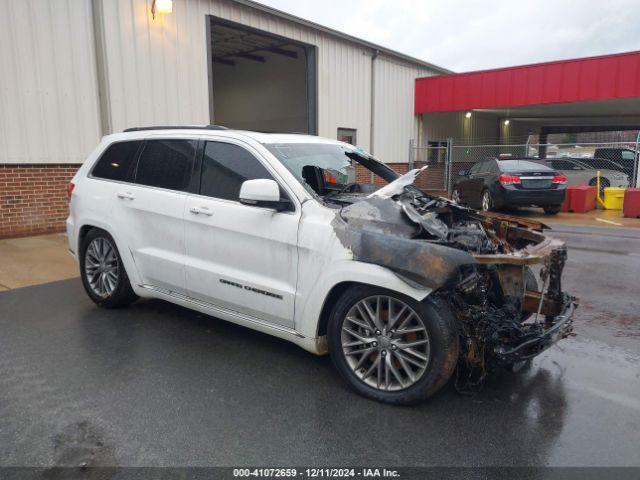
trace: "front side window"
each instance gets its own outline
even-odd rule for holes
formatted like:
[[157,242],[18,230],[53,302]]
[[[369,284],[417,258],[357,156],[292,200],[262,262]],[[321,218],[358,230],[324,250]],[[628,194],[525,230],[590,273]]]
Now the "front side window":
[[127,181],[131,169],[137,153],[143,141],[125,141],[111,144],[104,152],[99,160],[96,164],[91,174],[94,177],[111,180],[122,181]]
[[165,139],[147,140],[139,159],[136,174],[136,183],[156,187],[180,191],[186,191],[190,183],[196,146],[196,141],[192,140]]
[[241,186],[244,181],[255,179],[274,179],[263,165],[247,150],[237,145],[221,142],[206,142],[202,165],[200,194],[212,197],[229,200],[238,201]]

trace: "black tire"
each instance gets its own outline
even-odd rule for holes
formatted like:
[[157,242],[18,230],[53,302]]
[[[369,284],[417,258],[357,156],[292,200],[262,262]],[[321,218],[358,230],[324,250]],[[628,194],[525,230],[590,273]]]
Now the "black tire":
[[[119,252],[113,239],[110,234],[103,230],[96,228],[89,231],[81,243],[79,251],[80,275],[85,291],[94,303],[103,308],[117,308],[127,306],[138,299],[132,288],[121,258]],[[116,284],[112,292],[104,296],[98,294],[91,285],[88,276],[86,269],[86,260],[87,250],[90,244],[97,239],[101,239],[106,240],[113,249],[117,260],[118,272]]]
[[551,215],[555,215],[559,213],[561,209],[561,205],[555,205],[551,206],[544,206],[543,209],[545,213],[546,214]]
[[[493,199],[491,193],[488,189],[486,189],[482,191],[480,208],[482,211],[491,211],[493,208]],[[485,206],[485,198],[486,196],[487,203]]]
[[[364,285],[349,288],[339,299],[334,306],[327,328],[329,353],[338,371],[351,388],[363,396],[386,403],[401,405],[409,405],[418,403],[433,395],[446,384],[456,367],[459,351],[458,339],[455,320],[448,307],[443,301],[429,297],[421,302],[401,294],[381,288]],[[362,300],[377,295],[387,296],[404,303],[413,310],[426,329],[429,341],[429,355],[426,367],[420,377],[408,387],[392,391],[384,391],[368,384],[357,376],[349,365],[343,350],[341,337],[343,324],[350,309]]]

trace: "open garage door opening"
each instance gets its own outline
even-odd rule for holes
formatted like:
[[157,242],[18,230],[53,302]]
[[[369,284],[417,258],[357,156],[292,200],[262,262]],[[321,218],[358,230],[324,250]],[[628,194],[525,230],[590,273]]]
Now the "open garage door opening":
[[315,47],[269,33],[215,17],[207,17],[208,40],[210,103],[211,122],[231,128],[267,132],[294,132],[316,134],[316,96]]

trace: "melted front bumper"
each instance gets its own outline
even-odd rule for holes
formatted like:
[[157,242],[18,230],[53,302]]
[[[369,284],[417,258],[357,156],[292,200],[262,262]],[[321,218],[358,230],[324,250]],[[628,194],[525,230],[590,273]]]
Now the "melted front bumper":
[[[507,364],[512,364],[532,358],[538,355],[572,333],[573,329],[573,324],[572,317],[577,307],[577,303],[575,298],[564,293],[563,305],[561,313],[553,319],[546,318],[544,325],[540,324],[540,332],[531,337],[506,345],[501,345],[495,348],[494,353],[497,359],[501,362]],[[536,328],[537,324],[533,324],[531,328]]]

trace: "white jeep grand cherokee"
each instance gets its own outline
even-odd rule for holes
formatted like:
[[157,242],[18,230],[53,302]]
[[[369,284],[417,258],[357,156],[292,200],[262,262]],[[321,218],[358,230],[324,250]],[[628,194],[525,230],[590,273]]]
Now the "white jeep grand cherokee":
[[[137,128],[105,137],[69,184],[70,212],[67,224],[70,252],[79,260],[82,282],[91,300],[106,308],[125,306],[140,297],[159,298],[289,340],[318,355],[329,352],[339,372],[358,393],[389,403],[415,403],[437,392],[457,370],[457,385],[477,383],[491,367],[522,363],[570,333],[574,299],[561,290],[560,278],[566,255],[564,244],[540,234],[541,225],[495,214],[475,212],[438,197],[428,196],[412,185],[418,169],[401,176],[367,154],[347,144],[314,136],[246,132],[210,126]],[[530,265],[541,263],[541,289]],[[389,184],[380,189],[372,183],[375,175]]]

